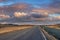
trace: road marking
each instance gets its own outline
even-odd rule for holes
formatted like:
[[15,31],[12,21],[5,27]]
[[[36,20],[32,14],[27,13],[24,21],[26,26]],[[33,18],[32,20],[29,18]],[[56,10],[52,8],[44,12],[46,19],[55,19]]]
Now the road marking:
[[[43,30],[40,30],[42,35],[43,35],[44,39],[47,40],[43,32],[41,31]],[[41,29],[41,28],[40,27],[40,29]]]

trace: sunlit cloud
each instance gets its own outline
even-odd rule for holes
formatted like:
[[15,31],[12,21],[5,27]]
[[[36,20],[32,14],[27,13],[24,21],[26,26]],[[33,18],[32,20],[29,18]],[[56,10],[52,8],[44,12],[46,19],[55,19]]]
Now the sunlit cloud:
[[22,17],[27,15],[27,13],[21,12],[15,12],[14,15],[16,17]]
[[53,18],[57,18],[55,19],[60,20],[60,16],[56,16]]
[[0,20],[10,18],[10,16],[9,15],[1,14],[0,15]]
[[48,16],[50,11],[45,9],[33,9],[32,12],[34,12],[38,14],[38,13],[43,15]]
[[16,9],[25,9],[29,7],[30,5],[31,4],[23,3],[15,3],[17,4],[12,4],[14,5],[10,6]]

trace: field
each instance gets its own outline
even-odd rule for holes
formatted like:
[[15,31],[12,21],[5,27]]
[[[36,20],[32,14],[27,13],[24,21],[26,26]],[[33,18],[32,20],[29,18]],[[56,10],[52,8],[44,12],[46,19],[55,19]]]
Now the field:
[[54,36],[55,38],[60,39],[60,25],[48,25],[43,27],[49,34]]
[[11,31],[22,30],[29,28],[33,27],[31,26],[33,25],[17,25],[7,24],[9,25],[5,24],[0,24],[0,34],[11,32]]

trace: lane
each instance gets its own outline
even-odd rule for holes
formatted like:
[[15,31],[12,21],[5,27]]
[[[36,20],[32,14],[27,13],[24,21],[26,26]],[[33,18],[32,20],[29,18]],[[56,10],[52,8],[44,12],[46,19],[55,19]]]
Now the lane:
[[19,36],[21,36],[25,34],[33,28],[29,28],[31,29],[28,29],[16,31],[11,32],[6,34],[0,35],[0,40],[9,40],[15,38]]
[[[24,38],[21,40],[45,40],[45,39],[40,31],[39,27],[35,27],[32,32],[31,35],[24,39]],[[15,39],[17,40],[19,38]]]
[[45,37],[44,39],[43,35],[40,30],[39,27],[36,26],[32,27],[32,28],[19,31],[10,32],[10,33],[4,35],[0,35],[0,40],[45,40]]

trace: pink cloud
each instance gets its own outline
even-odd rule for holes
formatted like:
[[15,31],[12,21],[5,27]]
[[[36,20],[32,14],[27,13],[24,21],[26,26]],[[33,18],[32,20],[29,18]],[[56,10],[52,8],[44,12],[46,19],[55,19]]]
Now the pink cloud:
[[16,12],[15,11],[14,16],[18,18],[20,17],[27,16],[27,13],[21,12]]
[[2,19],[6,19],[11,17],[9,15],[1,14],[0,13],[0,18]]

